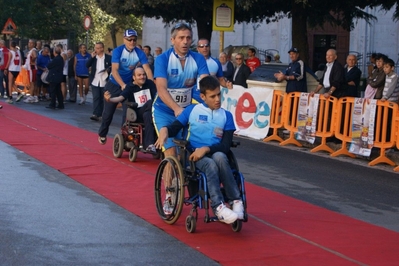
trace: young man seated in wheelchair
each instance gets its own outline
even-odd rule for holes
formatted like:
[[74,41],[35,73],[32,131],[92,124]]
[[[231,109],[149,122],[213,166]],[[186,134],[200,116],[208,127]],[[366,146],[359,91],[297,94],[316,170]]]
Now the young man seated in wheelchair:
[[[195,162],[196,168],[203,172],[207,179],[207,185],[211,202],[211,206],[218,219],[228,224],[234,223],[238,219],[243,219],[244,213],[243,203],[240,196],[240,192],[231,170],[227,155],[230,149],[235,129],[234,121],[231,113],[221,108],[221,99],[220,84],[218,80],[211,76],[206,76],[199,82],[200,90],[200,96],[204,103],[195,105],[188,106],[177,118],[171,125],[161,128],[156,145],[157,148],[161,148],[166,141],[168,137],[176,136],[181,129],[188,126],[187,140],[189,141],[189,145],[188,149],[192,151],[189,159]],[[225,205],[223,195],[221,191],[220,183],[222,183],[229,202],[232,206],[232,210]]]
[[[136,111],[137,117],[137,121],[135,122],[144,123],[145,128],[144,133],[144,143],[143,147],[146,147],[146,152],[156,153],[156,149],[154,145],[155,139],[155,131],[154,126],[152,120],[152,103],[156,93],[156,87],[153,81],[147,79],[146,73],[142,67],[136,67],[133,73],[133,82],[129,83],[126,87],[121,93],[120,96],[111,98],[111,95],[107,90],[104,94],[104,98],[107,102],[111,102],[115,103],[122,102],[127,99],[131,103],[136,103],[137,107],[132,108]],[[125,113],[123,117],[127,117]]]

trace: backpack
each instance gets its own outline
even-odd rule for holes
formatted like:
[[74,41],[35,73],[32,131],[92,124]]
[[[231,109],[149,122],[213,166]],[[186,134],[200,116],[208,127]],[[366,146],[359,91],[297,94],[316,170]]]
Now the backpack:
[[3,66],[4,64],[4,56],[3,49],[1,49],[0,52],[0,66]]

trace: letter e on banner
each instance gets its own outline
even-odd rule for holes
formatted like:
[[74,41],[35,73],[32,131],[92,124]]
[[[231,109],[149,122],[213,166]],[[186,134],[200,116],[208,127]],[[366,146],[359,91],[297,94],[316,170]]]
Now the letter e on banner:
[[246,122],[243,118],[243,113],[251,113],[255,114],[256,112],[256,104],[251,94],[246,92],[245,92],[238,100],[235,112],[235,116],[237,125],[240,129],[244,129],[248,128],[252,125],[253,121],[253,119],[252,118],[247,121]]

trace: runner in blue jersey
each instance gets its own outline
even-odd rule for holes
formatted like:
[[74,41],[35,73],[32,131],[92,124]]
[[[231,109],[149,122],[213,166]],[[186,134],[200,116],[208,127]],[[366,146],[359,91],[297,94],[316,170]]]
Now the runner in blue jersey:
[[[216,59],[212,57],[211,58],[210,49],[210,45],[209,40],[205,39],[206,38],[202,38],[198,41],[197,45],[197,49],[199,53],[203,55],[206,61],[207,65],[210,75],[216,77],[219,81],[221,85],[222,86],[232,90],[233,86],[232,82],[228,81],[223,75],[223,70],[220,62]],[[202,103],[203,101],[200,96],[200,91],[198,83],[197,85],[193,91],[193,95],[194,103],[197,102]]]
[[[155,61],[155,76],[158,95],[154,101],[153,108],[153,113],[154,123],[157,130],[169,124],[182,112],[184,108],[191,104],[192,95],[192,91],[197,82],[197,78],[203,78],[209,74],[207,66],[203,56],[189,50],[192,42],[192,31],[191,26],[185,23],[178,23],[171,29],[171,40],[173,47],[164,53],[158,56]],[[172,138],[164,144],[164,152],[165,156],[172,156],[176,155]]]
[[[238,188],[233,176],[227,156],[231,145],[235,128],[233,117],[231,113],[221,108],[221,99],[220,84],[216,78],[211,76],[203,78],[200,82],[200,93],[203,103],[189,106],[180,114],[174,122],[160,130],[159,138],[156,143],[156,147],[161,147],[169,136],[175,136],[184,127],[189,126],[189,131],[187,137],[189,144],[188,149],[192,151],[189,159],[195,162],[195,167],[205,173],[207,180],[207,184],[211,202],[211,206],[219,220],[229,224],[239,219],[243,219],[243,205]],[[222,183],[232,210],[226,207],[224,203],[224,199],[220,189],[220,182]],[[167,203],[170,202],[167,195],[164,206],[164,210],[165,214],[170,213],[174,209]]]
[[[145,54],[143,51],[136,47],[137,37],[137,32],[131,28],[124,31],[124,44],[114,49],[112,53],[112,71],[109,80],[105,86],[104,90],[110,92],[112,98],[119,96],[126,86],[126,84],[131,83],[134,68],[140,63],[146,73],[148,79],[153,80],[153,74],[149,65]],[[105,102],[102,117],[102,123],[98,133],[99,135],[98,140],[101,144],[105,144],[107,139],[106,137],[118,103]]]

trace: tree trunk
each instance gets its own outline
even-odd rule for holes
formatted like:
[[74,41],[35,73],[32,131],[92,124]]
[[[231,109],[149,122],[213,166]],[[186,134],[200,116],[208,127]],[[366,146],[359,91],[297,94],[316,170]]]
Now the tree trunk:
[[202,38],[208,39],[210,43],[211,39],[212,33],[212,14],[211,12],[211,16],[200,16],[196,18],[195,17],[198,34],[198,39],[195,41],[197,41]]
[[293,47],[297,47],[300,52],[300,57],[305,63],[309,65],[309,49],[307,31],[307,21],[308,17],[307,12],[303,7],[303,4],[299,3],[299,4],[294,0],[292,0],[292,39]]
[[117,47],[116,34],[116,28],[115,23],[111,25],[111,37],[113,45],[113,48],[116,48]]

